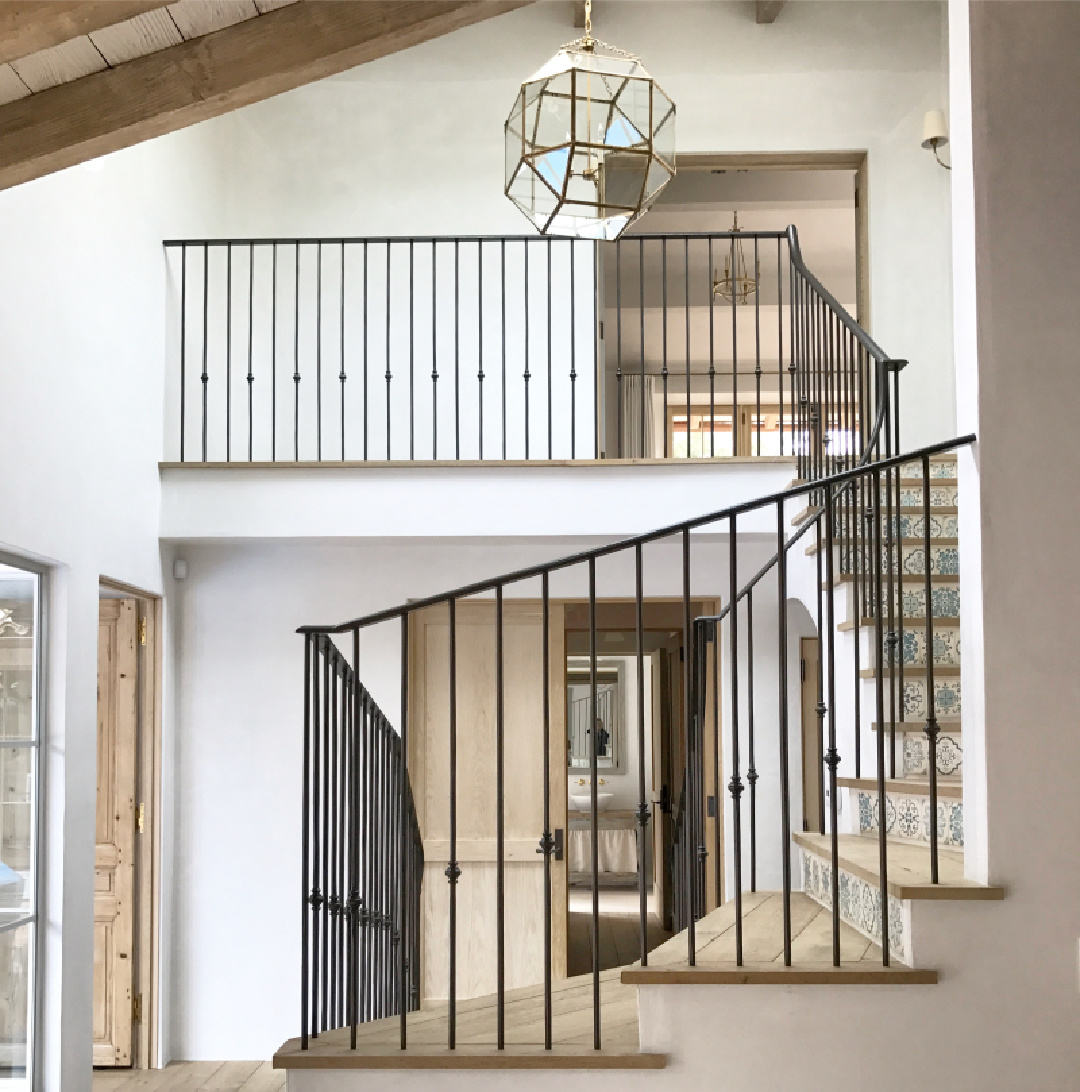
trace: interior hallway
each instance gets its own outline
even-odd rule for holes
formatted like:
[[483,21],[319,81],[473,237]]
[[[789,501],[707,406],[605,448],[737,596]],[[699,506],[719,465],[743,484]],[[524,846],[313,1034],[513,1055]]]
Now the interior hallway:
[[[636,963],[640,957],[639,942],[639,896],[636,889],[601,889],[600,894],[600,970],[607,970]],[[591,889],[575,886],[569,890],[567,931],[568,945],[567,972],[570,977],[592,973],[591,942]],[[656,913],[652,894],[650,894],[647,938],[650,951],[666,941],[671,935],[663,929]]]

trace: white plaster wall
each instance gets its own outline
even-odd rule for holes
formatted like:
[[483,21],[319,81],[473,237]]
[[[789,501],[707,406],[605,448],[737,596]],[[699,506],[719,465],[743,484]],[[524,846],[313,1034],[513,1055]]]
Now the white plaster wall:
[[201,194],[199,149],[180,136],[146,145],[0,193],[0,390],[0,503],[3,549],[50,565],[45,726],[47,822],[45,827],[43,1088],[89,1089],[91,1076],[92,909],[96,770],[96,679],[98,582],[105,575],[154,592],[162,589],[158,539],[159,485],[155,465],[161,450],[162,369],[164,360],[164,278],[160,238],[165,233],[194,230]]
[[[302,642],[295,627],[315,621],[332,623],[587,547],[596,539],[481,545],[438,543],[349,545],[262,543],[176,545],[190,569],[173,608],[184,618],[178,682],[184,698],[176,757],[176,889],[172,998],[172,1055],[177,1058],[265,1057],[298,1031],[300,826],[302,690]],[[400,692],[397,623],[361,632],[362,679],[393,722],[399,723]],[[727,557],[723,540],[701,535],[692,545],[692,595],[712,596],[726,593]],[[677,542],[645,547],[646,595],[680,595],[681,550]],[[633,595],[633,554],[599,561],[597,593],[603,598]],[[587,596],[587,572],[579,567],[551,577],[552,597]],[[740,572],[744,580],[764,562],[772,543],[749,536],[740,549]],[[763,739],[777,740],[776,709],[761,708],[758,723]],[[758,787],[764,800],[778,801],[775,776],[766,770]],[[539,596],[538,580],[507,589],[507,595]],[[775,644],[775,629],[761,627],[763,655]],[[777,840],[761,851],[776,872]]]
[[[710,4],[697,0],[638,0],[597,6],[597,35],[640,55],[678,105],[678,147],[681,152],[867,150],[869,155],[871,330],[886,352],[912,361],[903,378],[905,447],[949,437],[955,428],[951,339],[949,177],[920,146],[923,112],[946,104],[945,9],[941,3],[906,0],[857,3],[802,0],[788,4],[773,25],[757,26],[752,7],[741,0]],[[197,132],[214,164],[213,178],[222,227],[231,237],[525,233],[529,226],[502,195],[502,125],[520,82],[574,34],[565,3],[534,5],[206,123]]]

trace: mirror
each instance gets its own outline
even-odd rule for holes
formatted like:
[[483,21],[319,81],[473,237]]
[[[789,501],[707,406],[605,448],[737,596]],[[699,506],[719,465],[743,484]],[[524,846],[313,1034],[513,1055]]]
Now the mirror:
[[599,771],[617,771],[622,769],[625,741],[625,711],[626,691],[621,663],[597,660],[596,726],[591,725],[592,706],[589,657],[567,657],[567,740],[568,770],[589,770],[592,731],[595,727],[597,743],[597,766]]

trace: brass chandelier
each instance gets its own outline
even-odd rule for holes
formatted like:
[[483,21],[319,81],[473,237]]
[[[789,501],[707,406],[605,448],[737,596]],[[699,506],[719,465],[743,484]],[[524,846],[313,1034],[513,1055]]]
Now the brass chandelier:
[[[730,254],[726,257],[723,278],[714,270],[712,287],[713,297],[720,296],[728,302],[745,305],[757,291],[760,275],[760,263],[755,263],[754,277],[749,276],[742,240],[734,238]],[[740,233],[736,210],[733,221],[732,234]]]
[[675,105],[644,69],[638,58],[594,39],[591,31],[591,0],[586,0],[585,36],[560,48],[553,58],[524,83],[505,124],[505,194],[544,235],[613,240],[646,211],[675,173]]

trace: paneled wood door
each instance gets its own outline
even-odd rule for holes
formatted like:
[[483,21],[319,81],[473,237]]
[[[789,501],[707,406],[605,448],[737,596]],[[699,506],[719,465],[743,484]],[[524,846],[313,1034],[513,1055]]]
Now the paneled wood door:
[[97,1066],[126,1066],[132,1064],[134,925],[135,797],[136,784],[138,603],[135,599],[110,598],[100,600],[98,650],[97,791],[95,866],[93,1021],[93,1064]]

